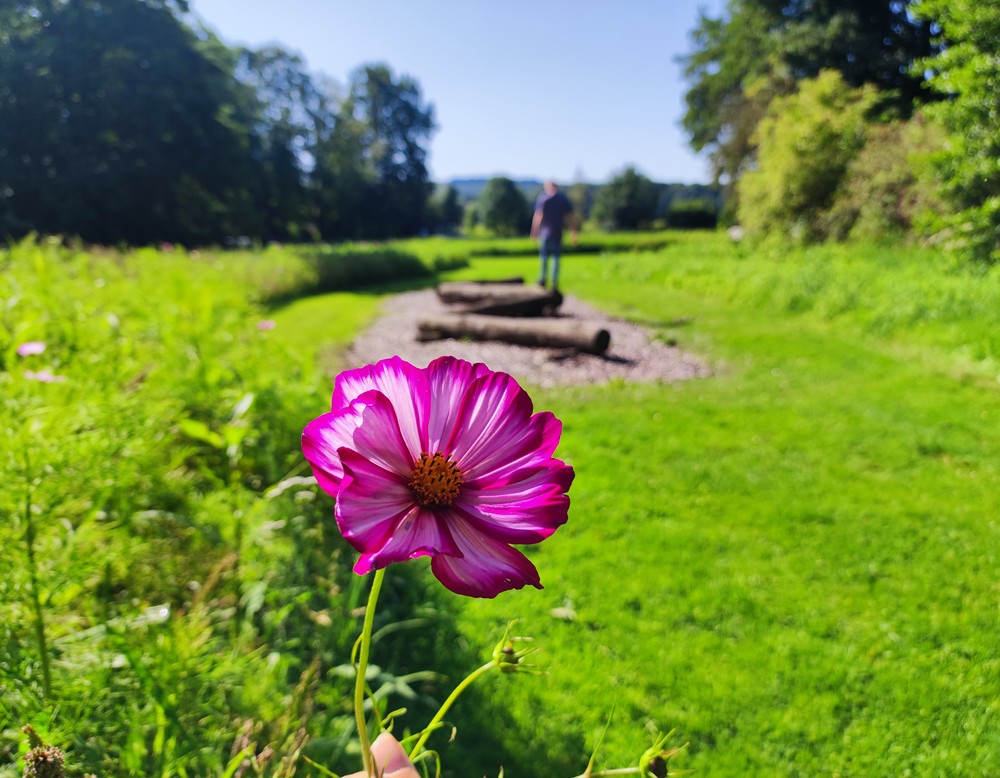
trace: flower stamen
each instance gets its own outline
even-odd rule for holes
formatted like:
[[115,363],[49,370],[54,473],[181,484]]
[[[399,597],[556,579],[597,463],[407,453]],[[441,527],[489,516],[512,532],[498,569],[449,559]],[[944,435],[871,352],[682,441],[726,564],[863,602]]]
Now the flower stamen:
[[450,505],[458,496],[463,480],[462,473],[450,456],[437,452],[431,455],[424,451],[413,468],[409,485],[418,503],[423,507],[429,507]]

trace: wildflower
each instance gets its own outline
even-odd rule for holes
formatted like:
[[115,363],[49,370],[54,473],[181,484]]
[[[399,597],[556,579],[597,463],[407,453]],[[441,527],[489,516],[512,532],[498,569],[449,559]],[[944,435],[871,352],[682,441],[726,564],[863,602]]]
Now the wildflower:
[[510,375],[451,357],[441,357],[422,370],[395,357],[359,369],[346,371],[336,378],[331,411],[308,423],[303,434],[303,450],[321,487],[336,498],[335,516],[341,533],[361,555],[354,569],[358,575],[419,556],[431,556],[431,572],[451,591],[469,596],[492,597],[505,590],[531,585],[541,589],[538,571],[524,555],[509,545],[539,543],[567,521],[572,468],[552,456],[560,438],[561,424],[549,411],[535,414],[529,396]]
[[262,320],[258,322],[256,327],[258,331],[270,331],[276,329],[276,322],[273,320]]
[[26,341],[18,346],[16,353],[19,357],[24,357],[42,354],[46,349],[46,343],[39,341]]
[[54,374],[49,369],[45,369],[38,371],[25,371],[24,376],[26,379],[43,383],[60,383],[67,380],[65,376]]
[[32,727],[27,725],[21,729],[28,737],[30,749],[23,758],[24,762],[23,778],[61,778],[65,775],[64,768],[64,754],[59,748],[45,744]]

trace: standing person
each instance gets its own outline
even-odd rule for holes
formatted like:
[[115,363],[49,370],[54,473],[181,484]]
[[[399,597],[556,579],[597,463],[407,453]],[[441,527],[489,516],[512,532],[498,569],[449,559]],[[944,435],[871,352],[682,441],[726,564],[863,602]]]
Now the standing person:
[[558,292],[558,280],[564,223],[569,222],[572,232],[571,239],[575,246],[577,239],[577,230],[574,222],[572,201],[561,192],[553,181],[546,181],[536,201],[530,236],[540,242],[540,269],[539,286],[546,286],[548,278],[548,259],[552,259],[551,289]]

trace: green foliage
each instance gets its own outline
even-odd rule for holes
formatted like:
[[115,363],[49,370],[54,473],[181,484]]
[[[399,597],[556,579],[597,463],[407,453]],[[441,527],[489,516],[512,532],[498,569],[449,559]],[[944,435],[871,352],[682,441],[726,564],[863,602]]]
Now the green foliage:
[[[800,2],[796,0],[730,0],[724,15],[715,19],[702,14],[692,35],[695,51],[683,58],[685,73],[692,85],[685,96],[687,107],[683,122],[695,150],[708,149],[718,177],[734,182],[752,159],[755,146],[751,137],[766,105],[759,90],[754,94],[751,86],[764,80],[776,85],[816,77],[824,69],[836,69],[853,88],[869,83],[881,91],[884,103],[901,116],[908,116],[921,95],[922,74],[910,71],[911,63],[931,53],[930,23],[915,18],[907,7],[913,3],[860,0],[832,3]],[[794,91],[784,87],[778,94]]]
[[865,241],[887,241],[904,239],[917,233],[932,215],[943,210],[936,180],[929,168],[930,157],[941,147],[943,140],[940,130],[919,116],[908,121],[871,125],[864,146],[850,164],[832,207],[825,218],[824,232],[830,237],[840,239],[847,237]]
[[172,4],[155,0],[7,3],[0,14],[0,98],[5,110],[0,132],[0,234],[19,236],[32,231],[80,236],[90,241],[145,243],[166,240],[201,243],[250,232],[254,217],[250,205],[254,169],[250,163],[245,93],[228,75],[233,55],[211,36],[200,39],[182,22]]
[[[258,325],[264,317],[246,258],[236,255],[191,256],[180,252],[86,253],[50,242],[25,242],[0,255],[0,479],[0,570],[0,674],[0,766],[17,751],[17,727],[29,722],[66,750],[73,768],[105,775],[218,774],[245,744],[261,755],[261,774],[276,774],[295,759],[307,732],[332,737],[342,711],[334,677],[317,690],[317,671],[343,663],[353,639],[350,613],[359,594],[350,589],[338,534],[328,532],[329,505],[314,500],[314,487],[294,477],[303,472],[298,438],[304,422],[328,401],[329,386],[308,361],[286,351],[276,331]],[[301,260],[275,252],[265,261],[273,273]],[[18,347],[28,340],[45,342],[42,353],[18,355]]]
[[530,206],[523,192],[511,179],[504,177],[494,177],[488,181],[477,203],[477,211],[481,224],[496,235],[505,236],[512,236],[526,233],[530,224],[531,215]]
[[876,96],[871,88],[851,89],[835,71],[824,71],[816,78],[800,82],[798,93],[773,100],[758,128],[758,160],[756,169],[745,174],[739,183],[739,221],[753,236],[774,233],[809,239],[826,237],[822,218],[831,205],[849,165],[864,142],[866,128],[865,117]]
[[718,219],[718,214],[715,204],[709,201],[698,199],[687,199],[673,201],[666,215],[666,222],[669,227],[683,229],[712,229],[716,227]]
[[0,124],[0,235],[18,239],[30,233],[59,234],[109,245],[175,242],[187,245],[239,245],[246,241],[382,238],[416,234],[424,227],[429,193],[426,146],[434,127],[432,106],[425,104],[416,81],[379,64],[363,66],[352,76],[347,97],[338,103],[298,56],[273,46],[257,50],[229,49],[189,15],[187,3],[158,0],[84,0],[80,2],[6,3],[0,10],[0,97],[5,117]]
[[452,233],[463,225],[464,209],[460,202],[458,192],[453,185],[438,186],[430,201],[428,221],[435,232]]
[[632,230],[649,227],[655,215],[659,196],[656,185],[630,165],[598,190],[593,209],[593,219],[605,230]]
[[915,6],[918,14],[935,22],[945,45],[938,55],[919,63],[920,68],[931,70],[930,86],[948,99],[928,108],[928,115],[941,122],[948,134],[948,141],[937,160],[939,173],[945,183],[945,193],[955,213],[938,224],[949,230],[951,242],[969,260],[990,263],[1000,262],[1000,170],[996,164],[1000,154],[1000,69],[997,65],[997,42],[1000,38],[1000,8],[995,4],[961,0],[942,2],[938,0],[922,0]]

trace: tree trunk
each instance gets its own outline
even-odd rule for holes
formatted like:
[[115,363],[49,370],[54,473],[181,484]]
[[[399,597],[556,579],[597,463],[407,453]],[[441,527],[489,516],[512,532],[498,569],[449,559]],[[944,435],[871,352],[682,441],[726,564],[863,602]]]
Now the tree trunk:
[[470,338],[478,340],[495,340],[527,346],[557,348],[571,348],[587,353],[602,355],[610,345],[610,333],[598,324],[574,319],[545,318],[539,319],[524,319],[463,313],[426,316],[418,324],[418,339],[424,341],[446,338]]

